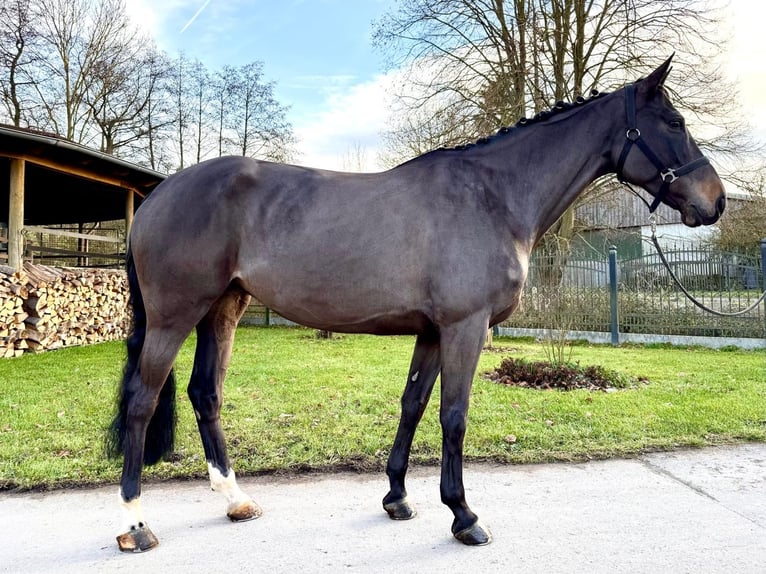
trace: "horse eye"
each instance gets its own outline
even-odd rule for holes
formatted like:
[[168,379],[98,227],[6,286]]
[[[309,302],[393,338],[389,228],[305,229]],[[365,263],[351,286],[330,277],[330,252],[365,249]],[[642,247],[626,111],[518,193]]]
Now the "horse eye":
[[669,121],[669,126],[674,129],[680,129],[683,127],[683,123],[681,120],[675,119]]

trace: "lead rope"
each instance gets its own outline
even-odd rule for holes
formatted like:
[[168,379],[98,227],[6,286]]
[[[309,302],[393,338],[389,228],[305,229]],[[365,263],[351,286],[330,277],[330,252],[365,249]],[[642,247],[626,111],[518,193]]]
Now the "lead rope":
[[[754,310],[763,302],[766,297],[766,292],[765,290],[754,303],[744,309],[733,312],[723,312],[712,309],[708,307],[696,299],[682,284],[673,271],[660,245],[656,235],[657,222],[656,221],[656,213],[651,212],[649,216],[649,221],[651,228],[651,240],[660,259],[666,268],[672,280],[689,300],[699,308],[714,315],[724,317],[733,317],[743,315]],[[629,191],[637,197],[649,208],[649,203],[629,183],[622,181],[621,183],[627,187]]]
[[[675,169],[666,168],[642,137],[636,121],[636,105],[635,84],[629,84],[625,89],[625,108],[627,125],[626,138],[616,166],[617,180],[624,185],[646,205],[650,213],[649,220],[651,227],[651,240],[662,262],[667,269],[671,278],[688,299],[699,308],[714,315],[724,317],[732,317],[742,315],[755,309],[766,297],[766,291],[751,305],[744,309],[734,312],[725,312],[717,311],[706,306],[695,298],[681,283],[672,270],[660,246],[656,236],[656,219],[655,212],[669,191],[670,185],[679,177],[687,174],[709,163],[708,159],[704,156]],[[659,190],[651,204],[626,181],[623,175],[623,169],[629,153],[635,144],[658,170],[662,183]]]
[[656,218],[654,213],[649,216],[649,220],[651,227],[651,240],[662,262],[665,266],[671,278],[678,287],[691,302],[699,308],[714,315],[722,317],[733,317],[742,315],[756,309],[766,297],[766,291],[764,291],[756,301],[745,309],[732,312],[724,312],[715,310],[708,307],[699,301],[686,289],[675,275],[668,262],[656,236]]

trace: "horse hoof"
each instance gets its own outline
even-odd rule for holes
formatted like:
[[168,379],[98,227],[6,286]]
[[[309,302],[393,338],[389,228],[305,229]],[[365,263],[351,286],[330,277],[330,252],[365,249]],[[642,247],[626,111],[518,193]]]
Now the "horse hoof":
[[247,501],[228,511],[227,515],[230,520],[234,522],[243,522],[259,518],[263,513],[261,508],[257,504],[252,501]]
[[116,537],[120,551],[125,552],[135,552],[133,553],[143,552],[151,549],[158,545],[159,541],[148,527],[144,526],[137,529],[133,528],[129,531]]
[[477,546],[481,546],[489,544],[491,541],[491,534],[488,528],[482,525],[478,521],[467,528],[453,533],[455,538],[466,545]]
[[411,506],[407,498],[405,498],[395,501],[383,504],[384,509],[392,520],[408,520],[414,518],[417,513],[413,506]]

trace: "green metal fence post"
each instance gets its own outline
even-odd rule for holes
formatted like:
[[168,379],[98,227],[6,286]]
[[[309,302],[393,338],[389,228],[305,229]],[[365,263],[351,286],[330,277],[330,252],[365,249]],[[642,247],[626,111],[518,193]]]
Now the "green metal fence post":
[[609,274],[610,296],[611,337],[611,341],[612,345],[619,345],[618,297],[617,270],[617,247],[613,245],[609,247]]
[[[762,279],[762,283],[763,291],[766,291],[766,238],[762,238],[760,244],[761,253]],[[766,297],[764,300],[764,337],[766,340]]]

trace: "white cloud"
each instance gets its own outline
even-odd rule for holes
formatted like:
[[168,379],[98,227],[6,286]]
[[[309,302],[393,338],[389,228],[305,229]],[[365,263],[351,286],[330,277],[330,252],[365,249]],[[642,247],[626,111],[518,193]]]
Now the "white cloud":
[[162,24],[166,18],[174,9],[175,2],[160,1],[154,2],[150,0],[126,0],[126,10],[132,21],[157,40],[159,40]]
[[324,92],[325,99],[322,105],[317,107],[321,110],[313,117],[303,117],[296,127],[296,134],[299,139],[299,156],[297,164],[326,169],[345,170],[353,169],[348,164],[348,156],[361,150],[364,163],[361,167],[364,171],[375,171],[383,168],[378,162],[378,153],[381,143],[380,133],[385,129],[390,107],[388,88],[393,80],[392,76],[383,74],[368,82],[331,88]]
[[766,36],[763,32],[763,22],[766,17],[766,4],[753,2],[749,0],[731,0],[727,13],[731,34],[725,65],[728,76],[737,82],[742,110],[749,122],[755,126],[757,135],[766,141],[766,61],[763,56],[766,52]]

